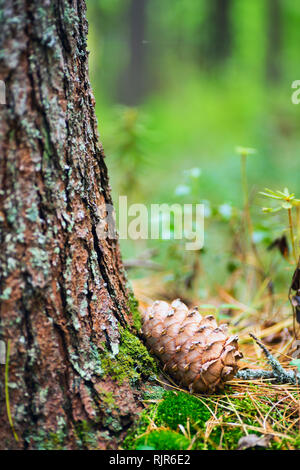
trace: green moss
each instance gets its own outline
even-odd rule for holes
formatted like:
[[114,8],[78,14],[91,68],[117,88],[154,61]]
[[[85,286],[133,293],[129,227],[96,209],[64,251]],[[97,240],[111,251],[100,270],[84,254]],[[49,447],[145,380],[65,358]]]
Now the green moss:
[[[186,430],[188,418],[191,424],[190,429],[192,435],[200,428],[205,428],[206,421],[210,418],[210,414],[207,408],[195,397],[183,392],[166,391],[159,387],[155,386],[147,389],[143,398],[155,401],[149,405],[143,412],[138,423],[129,431],[123,444],[124,449],[135,449],[140,446],[151,446],[155,449],[159,450],[180,449],[186,449],[190,443],[188,439],[180,433],[174,432],[179,430],[178,426],[182,425]],[[147,434],[148,426],[154,424],[159,428],[163,428]],[[203,448],[203,440],[197,439],[197,448]]]
[[77,444],[80,448],[97,449],[98,445],[97,438],[97,434],[91,425],[86,421],[82,421],[78,423],[77,422],[75,429],[75,431],[77,439]]
[[[219,407],[217,417],[222,419],[223,427],[217,424],[209,436],[208,442],[204,442],[204,437],[207,421],[211,418],[211,414],[207,406],[212,408],[213,406],[208,397],[202,396],[200,400],[195,396],[179,391],[165,391],[161,393],[161,387],[154,387],[146,392],[144,398],[153,401],[143,412],[139,421],[136,426],[129,431],[123,445],[124,449],[135,449],[140,445],[154,446],[155,449],[176,449],[179,447],[163,447],[176,444],[171,440],[166,443],[164,439],[157,448],[155,442],[159,434],[154,434],[154,441],[145,438],[153,433],[148,434],[149,425],[153,426],[153,423],[159,428],[164,428],[164,432],[174,432],[170,436],[177,435],[182,436],[178,433],[180,425],[189,430],[192,439],[196,432],[201,431],[193,444],[193,449],[216,449],[221,445],[222,449],[236,449],[239,440],[244,434],[243,428],[226,426],[225,423],[236,422],[236,417],[234,410],[230,411],[230,405],[224,397],[220,393],[220,400],[226,400],[226,408]],[[251,400],[246,398],[242,400],[240,399],[231,399],[231,404],[240,412],[246,415],[243,419],[244,423],[253,426],[257,426],[255,419],[257,412]],[[162,429],[157,429],[156,432],[161,433]],[[206,407],[203,402],[208,402]],[[188,420],[190,425],[187,425]]]
[[113,408],[115,404],[115,400],[114,396],[112,392],[109,392],[98,386],[97,390],[101,397],[101,402],[105,404],[109,409],[111,409]]
[[[180,432],[182,425],[190,434],[189,440],[185,434],[182,438],[188,440],[190,445],[193,440],[193,450],[211,450],[220,448],[224,450],[232,450],[237,449],[240,438],[246,435],[243,426],[239,426],[237,413],[245,426],[252,426],[248,429],[251,434],[261,435],[259,428],[257,405],[246,395],[242,397],[227,397],[226,393],[220,393],[217,398],[218,404],[216,412],[218,419],[210,434],[204,439],[207,421],[211,418],[211,414],[205,403],[210,409],[215,410],[216,398],[203,395],[201,399],[183,392],[166,391],[162,392],[161,387],[150,387],[143,397],[148,400],[147,407],[142,413],[139,422],[130,429],[122,446],[125,449],[136,449],[148,446],[158,450],[169,449],[178,449],[176,440],[172,442],[172,436],[182,436]],[[269,402],[259,401],[259,409],[263,416],[269,415],[275,422],[284,423],[286,412],[284,408],[274,408],[277,398],[269,397]],[[276,441],[272,440],[268,448],[272,450],[287,449],[289,444],[296,449],[300,449],[300,439],[296,428],[289,433],[294,439]],[[274,423],[274,430],[280,432],[281,428],[277,428]],[[189,419],[190,426],[186,426]],[[158,428],[153,430],[153,425]],[[255,392],[255,386],[251,391]],[[195,433],[197,431],[197,439]]]
[[156,364],[154,360],[149,354],[146,348],[137,337],[127,330],[120,328],[120,345],[118,354],[114,356],[112,354],[108,355],[107,351],[101,361],[101,365],[104,371],[104,373],[120,383],[128,380],[132,383],[135,383],[141,379],[141,377],[148,378],[157,373]]
[[146,446],[156,450],[186,450],[190,444],[189,440],[185,436],[174,431],[168,430],[155,430],[148,434],[137,439],[135,445],[135,449],[140,449]]
[[174,430],[178,430],[178,425],[180,424],[185,427],[186,427],[188,419],[191,422],[191,430],[196,431],[200,427],[204,427],[206,422],[208,421],[211,415],[207,408],[200,400],[193,396],[183,392],[167,391],[164,396],[164,400],[160,403],[158,407],[156,421],[158,425],[161,424],[165,425]]
[[137,332],[141,330],[142,326],[142,322],[140,313],[138,309],[138,302],[134,296],[133,293],[130,293],[129,296],[129,309],[131,313],[133,321],[133,325]]
[[[155,386],[148,389],[144,395],[144,399],[155,400],[157,402],[152,403],[143,412],[137,425],[129,431],[123,445],[124,449],[135,449],[139,446],[153,446],[156,450],[181,449],[186,449],[190,443],[188,439],[180,433],[174,432],[179,430],[179,425],[182,425],[186,430],[188,418],[191,424],[190,431],[192,435],[200,428],[204,429],[206,423],[210,417],[210,412],[200,400],[193,396],[183,392],[166,391],[159,387]],[[159,428],[163,427],[163,430],[159,429],[148,434],[147,431],[148,427],[152,422]],[[196,442],[197,449],[203,448],[203,440],[199,438]],[[184,441],[185,447],[182,447]],[[178,442],[178,435],[180,439]]]

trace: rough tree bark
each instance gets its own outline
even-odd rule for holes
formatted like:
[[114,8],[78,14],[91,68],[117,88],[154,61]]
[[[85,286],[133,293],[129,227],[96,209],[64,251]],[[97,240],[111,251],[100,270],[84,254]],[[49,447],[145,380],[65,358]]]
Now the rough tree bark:
[[[88,55],[86,47],[87,26],[84,0],[1,0],[1,23],[0,31],[1,53],[1,78],[6,84],[6,106],[1,106],[0,143],[0,283],[1,305],[0,339],[3,345],[10,345],[10,353],[5,356],[9,375],[5,381],[5,365],[0,363],[0,448],[76,448],[80,447],[115,448],[139,409],[139,381],[134,386],[126,379],[118,382],[112,372],[119,367],[118,349],[122,349],[122,361],[137,369],[137,359],[125,351],[120,337],[126,333],[127,343],[137,339],[128,330],[130,301],[117,240],[98,238],[105,204],[112,204],[103,151],[98,141],[94,102],[88,76]],[[14,436],[7,415],[9,408],[18,441]],[[8,392],[5,403],[5,384]]]

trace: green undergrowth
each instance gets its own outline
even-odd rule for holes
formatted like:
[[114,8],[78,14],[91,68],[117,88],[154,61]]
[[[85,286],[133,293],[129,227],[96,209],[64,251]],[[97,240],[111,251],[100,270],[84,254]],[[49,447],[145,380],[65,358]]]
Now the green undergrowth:
[[138,450],[174,450],[183,450],[188,448],[189,444],[189,439],[184,436],[184,435],[174,431],[161,429],[161,430],[151,432],[147,438],[147,441],[143,438],[137,439],[135,449]]
[[121,384],[126,380],[133,384],[137,383],[141,378],[145,379],[154,378],[157,371],[155,360],[150,355],[147,349],[137,337],[128,330],[120,328],[120,343],[118,353],[114,355],[105,353],[104,357],[101,358],[101,367],[103,368],[105,376],[109,375],[114,380]]
[[[135,450],[145,449],[166,450],[207,450],[220,449],[224,450],[237,449],[240,438],[247,434],[256,434],[261,436],[257,419],[258,413],[257,408],[251,399],[247,397],[229,398],[225,392],[216,397],[196,396],[180,391],[165,391],[161,386],[148,389],[144,397],[146,406],[140,417],[139,422],[129,430],[122,445],[122,449]],[[284,410],[280,410],[273,407],[273,403],[271,399],[269,405],[259,404],[262,417],[269,413],[269,417],[275,424],[284,419]],[[287,442],[284,438],[270,441],[269,449],[286,449]],[[300,440],[297,432],[295,431],[295,441],[289,440],[289,444],[294,448],[299,448]],[[274,423],[274,431],[281,432]]]

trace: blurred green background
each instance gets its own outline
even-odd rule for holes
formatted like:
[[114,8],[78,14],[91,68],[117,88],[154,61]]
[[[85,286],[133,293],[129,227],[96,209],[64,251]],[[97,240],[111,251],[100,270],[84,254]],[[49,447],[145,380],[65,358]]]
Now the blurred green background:
[[[101,139],[105,150],[115,203],[121,193],[128,195],[130,202],[206,202],[208,214],[205,245],[207,256],[205,271],[207,276],[223,278],[232,254],[228,212],[243,207],[240,177],[240,161],[234,149],[238,146],[254,147],[257,151],[248,161],[249,187],[256,241],[269,243],[285,229],[284,218],[263,215],[260,208],[266,204],[257,194],[266,187],[297,192],[300,180],[298,166],[300,151],[299,127],[300,123],[300,107],[291,103],[292,82],[300,78],[299,46],[300,42],[300,3],[291,0],[87,0],[87,12],[89,24],[90,76],[96,100],[96,107]],[[122,250],[125,259],[136,257],[154,244],[157,249],[155,260],[162,262],[171,275],[185,263],[177,253],[182,249],[171,241],[143,242],[123,241]],[[202,285],[198,293],[204,297],[207,293]],[[187,276],[193,262],[188,262],[185,272]],[[132,271],[132,276],[144,274],[140,270]],[[216,215],[215,223],[208,219]],[[216,262],[220,263],[216,274]]]

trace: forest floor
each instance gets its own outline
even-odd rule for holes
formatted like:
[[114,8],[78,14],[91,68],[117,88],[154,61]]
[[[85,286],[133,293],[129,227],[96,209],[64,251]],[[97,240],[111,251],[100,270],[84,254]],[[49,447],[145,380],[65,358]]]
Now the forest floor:
[[[153,449],[157,450],[192,449],[231,449],[260,448],[288,450],[300,448],[300,387],[296,385],[278,384],[271,380],[240,380],[236,378],[227,383],[223,391],[213,395],[193,395],[177,386],[164,372],[147,389],[144,396],[145,408],[138,423],[130,430],[122,446],[126,449]],[[225,316],[217,309],[213,312],[221,323],[228,322],[230,333],[239,335],[239,345],[244,357],[239,364],[241,369],[247,368],[271,370],[262,351],[248,334],[252,333],[262,340],[269,350],[286,369],[296,369],[290,364],[294,357],[295,343],[293,332],[293,320],[291,310],[287,306],[276,309],[276,321],[265,320],[261,310],[274,309],[274,305],[280,304],[280,298],[272,299],[272,307],[270,307],[270,299],[263,288],[257,292],[256,301],[249,306],[242,304],[223,288],[219,287],[217,299],[209,299],[210,303],[217,304],[224,301],[237,308],[228,309]],[[142,310],[148,307],[154,299],[170,300],[168,291],[159,274],[146,278],[133,281],[134,292]],[[193,298],[189,301],[194,305],[198,304],[197,299]]]

